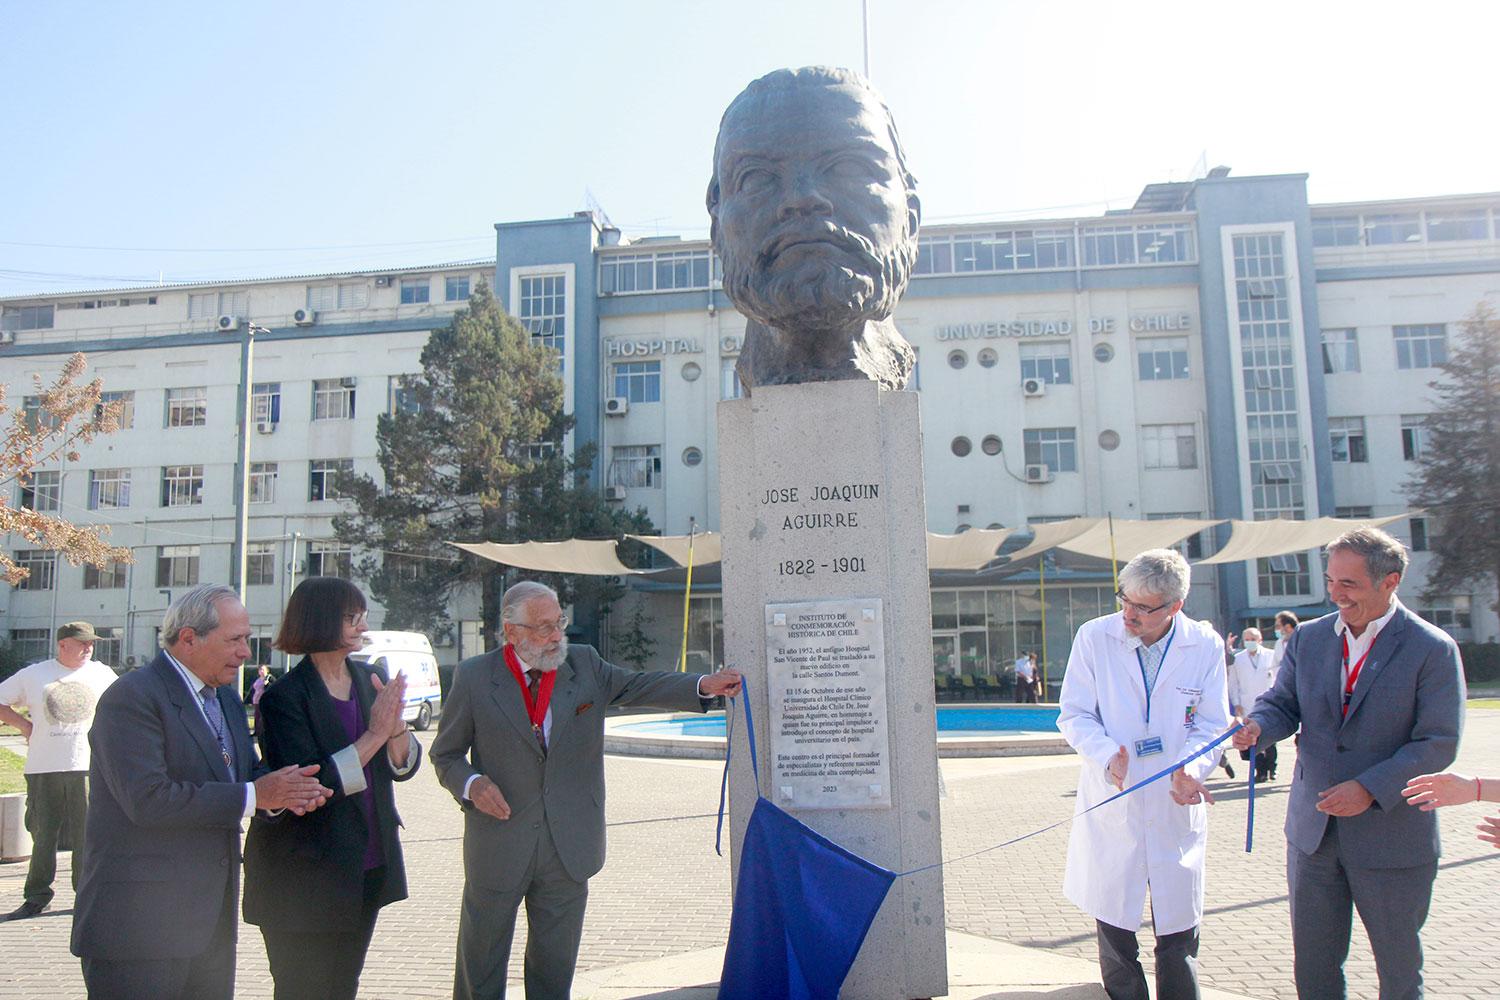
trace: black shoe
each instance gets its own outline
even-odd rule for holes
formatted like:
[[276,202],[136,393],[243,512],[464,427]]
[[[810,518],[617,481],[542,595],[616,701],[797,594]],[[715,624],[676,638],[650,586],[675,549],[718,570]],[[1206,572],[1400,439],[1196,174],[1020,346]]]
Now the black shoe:
[[10,921],[31,918],[39,915],[50,908],[50,903],[45,903],[34,901],[26,901],[18,908],[0,919],[4,921]]
[[1235,772],[1231,764],[1226,761],[1224,761],[1222,765],[1227,777],[1232,781],[1235,777]]

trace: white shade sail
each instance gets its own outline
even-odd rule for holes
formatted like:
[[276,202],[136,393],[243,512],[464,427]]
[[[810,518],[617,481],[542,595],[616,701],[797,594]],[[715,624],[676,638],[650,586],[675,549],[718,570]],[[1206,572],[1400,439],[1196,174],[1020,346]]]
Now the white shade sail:
[[[688,565],[689,535],[666,536],[628,535],[626,537],[645,544],[661,552],[682,567]],[[720,534],[715,532],[696,532],[691,537],[693,566],[699,566],[720,562],[722,547]]]
[[1100,525],[1107,525],[1107,519],[1080,517],[1063,521],[1039,523],[1032,526],[1034,533],[1033,541],[1018,551],[1007,554],[1012,562],[1017,562],[1046,551],[1081,536]]
[[1362,526],[1378,527],[1414,515],[1415,510],[1399,514],[1369,519],[1346,519],[1326,517],[1310,520],[1231,521],[1233,533],[1225,546],[1212,556],[1198,561],[1194,565],[1210,565],[1263,558],[1320,548],[1348,530]]
[[1106,519],[1081,534],[1059,543],[1056,547],[1078,554],[1101,559],[1115,559],[1122,563],[1147,550],[1170,547],[1186,538],[1221,522],[1217,520],[1175,518],[1156,520],[1113,520],[1113,548],[1111,548],[1111,526]]
[[999,547],[1012,532],[1010,529],[974,529],[954,535],[927,532],[928,565],[930,570],[979,570],[994,559]]
[[541,572],[589,575],[634,575],[645,571],[625,567],[617,558],[615,540],[585,540],[571,539],[563,542],[486,543],[447,543],[462,550],[505,565]]

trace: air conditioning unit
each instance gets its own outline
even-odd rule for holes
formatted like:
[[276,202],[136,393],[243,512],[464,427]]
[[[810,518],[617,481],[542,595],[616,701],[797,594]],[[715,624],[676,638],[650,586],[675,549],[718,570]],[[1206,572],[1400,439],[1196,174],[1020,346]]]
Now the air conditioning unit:
[[242,324],[242,318],[238,316],[229,314],[219,315],[217,322],[217,329],[222,332],[229,332],[239,330]]
[[375,286],[381,288],[390,287],[392,283],[392,277],[388,275],[384,275],[375,277]]
[[628,412],[629,404],[627,397],[614,396],[606,398],[604,405],[604,412],[606,416],[623,416]]
[[1029,483],[1047,483],[1053,481],[1053,473],[1049,465],[1043,464],[1029,464],[1025,466],[1024,473],[1025,480]]
[[309,326],[314,325],[316,321],[317,313],[310,309],[298,309],[293,314],[294,323],[298,326]]
[[0,345],[9,344],[14,343],[15,337],[14,331],[6,330],[0,330]]
[[1046,394],[1046,381],[1036,378],[1028,378],[1023,380],[1022,387],[1024,396],[1029,397],[1040,397]]
[[256,425],[256,429],[259,434],[265,435],[269,435],[275,432],[277,426],[276,422],[268,420],[259,420]]
[[357,384],[357,379],[353,376],[340,377],[339,383],[342,388],[355,388]]
[[607,501],[620,502],[626,500],[626,488],[621,485],[609,485],[605,487],[604,496]]

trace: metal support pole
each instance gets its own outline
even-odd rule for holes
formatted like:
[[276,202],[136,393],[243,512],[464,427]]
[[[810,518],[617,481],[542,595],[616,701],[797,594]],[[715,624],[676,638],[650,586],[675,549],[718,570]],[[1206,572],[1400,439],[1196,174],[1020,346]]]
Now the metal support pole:
[[247,578],[248,574],[248,517],[250,462],[250,423],[253,417],[253,350],[255,333],[270,331],[247,322],[241,348],[240,382],[241,392],[239,419],[239,456],[236,468],[235,485],[236,525],[234,548],[236,589],[241,601],[248,606]]

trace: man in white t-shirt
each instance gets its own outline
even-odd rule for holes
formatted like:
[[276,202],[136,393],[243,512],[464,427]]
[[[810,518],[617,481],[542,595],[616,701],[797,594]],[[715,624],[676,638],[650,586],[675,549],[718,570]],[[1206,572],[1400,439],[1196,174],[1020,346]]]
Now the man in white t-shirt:
[[[37,916],[51,906],[58,848],[75,849],[83,845],[87,803],[87,779],[90,763],[88,736],[99,697],[116,678],[111,668],[91,658],[97,635],[89,622],[67,623],[58,629],[56,657],[29,665],[0,682],[0,720],[19,729],[29,744],[24,772],[27,786],[26,825],[33,838],[33,848],[21,906],[1,919],[13,920]],[[79,873],[76,856],[71,872],[75,891]],[[29,718],[20,714],[16,708],[29,708]]]

